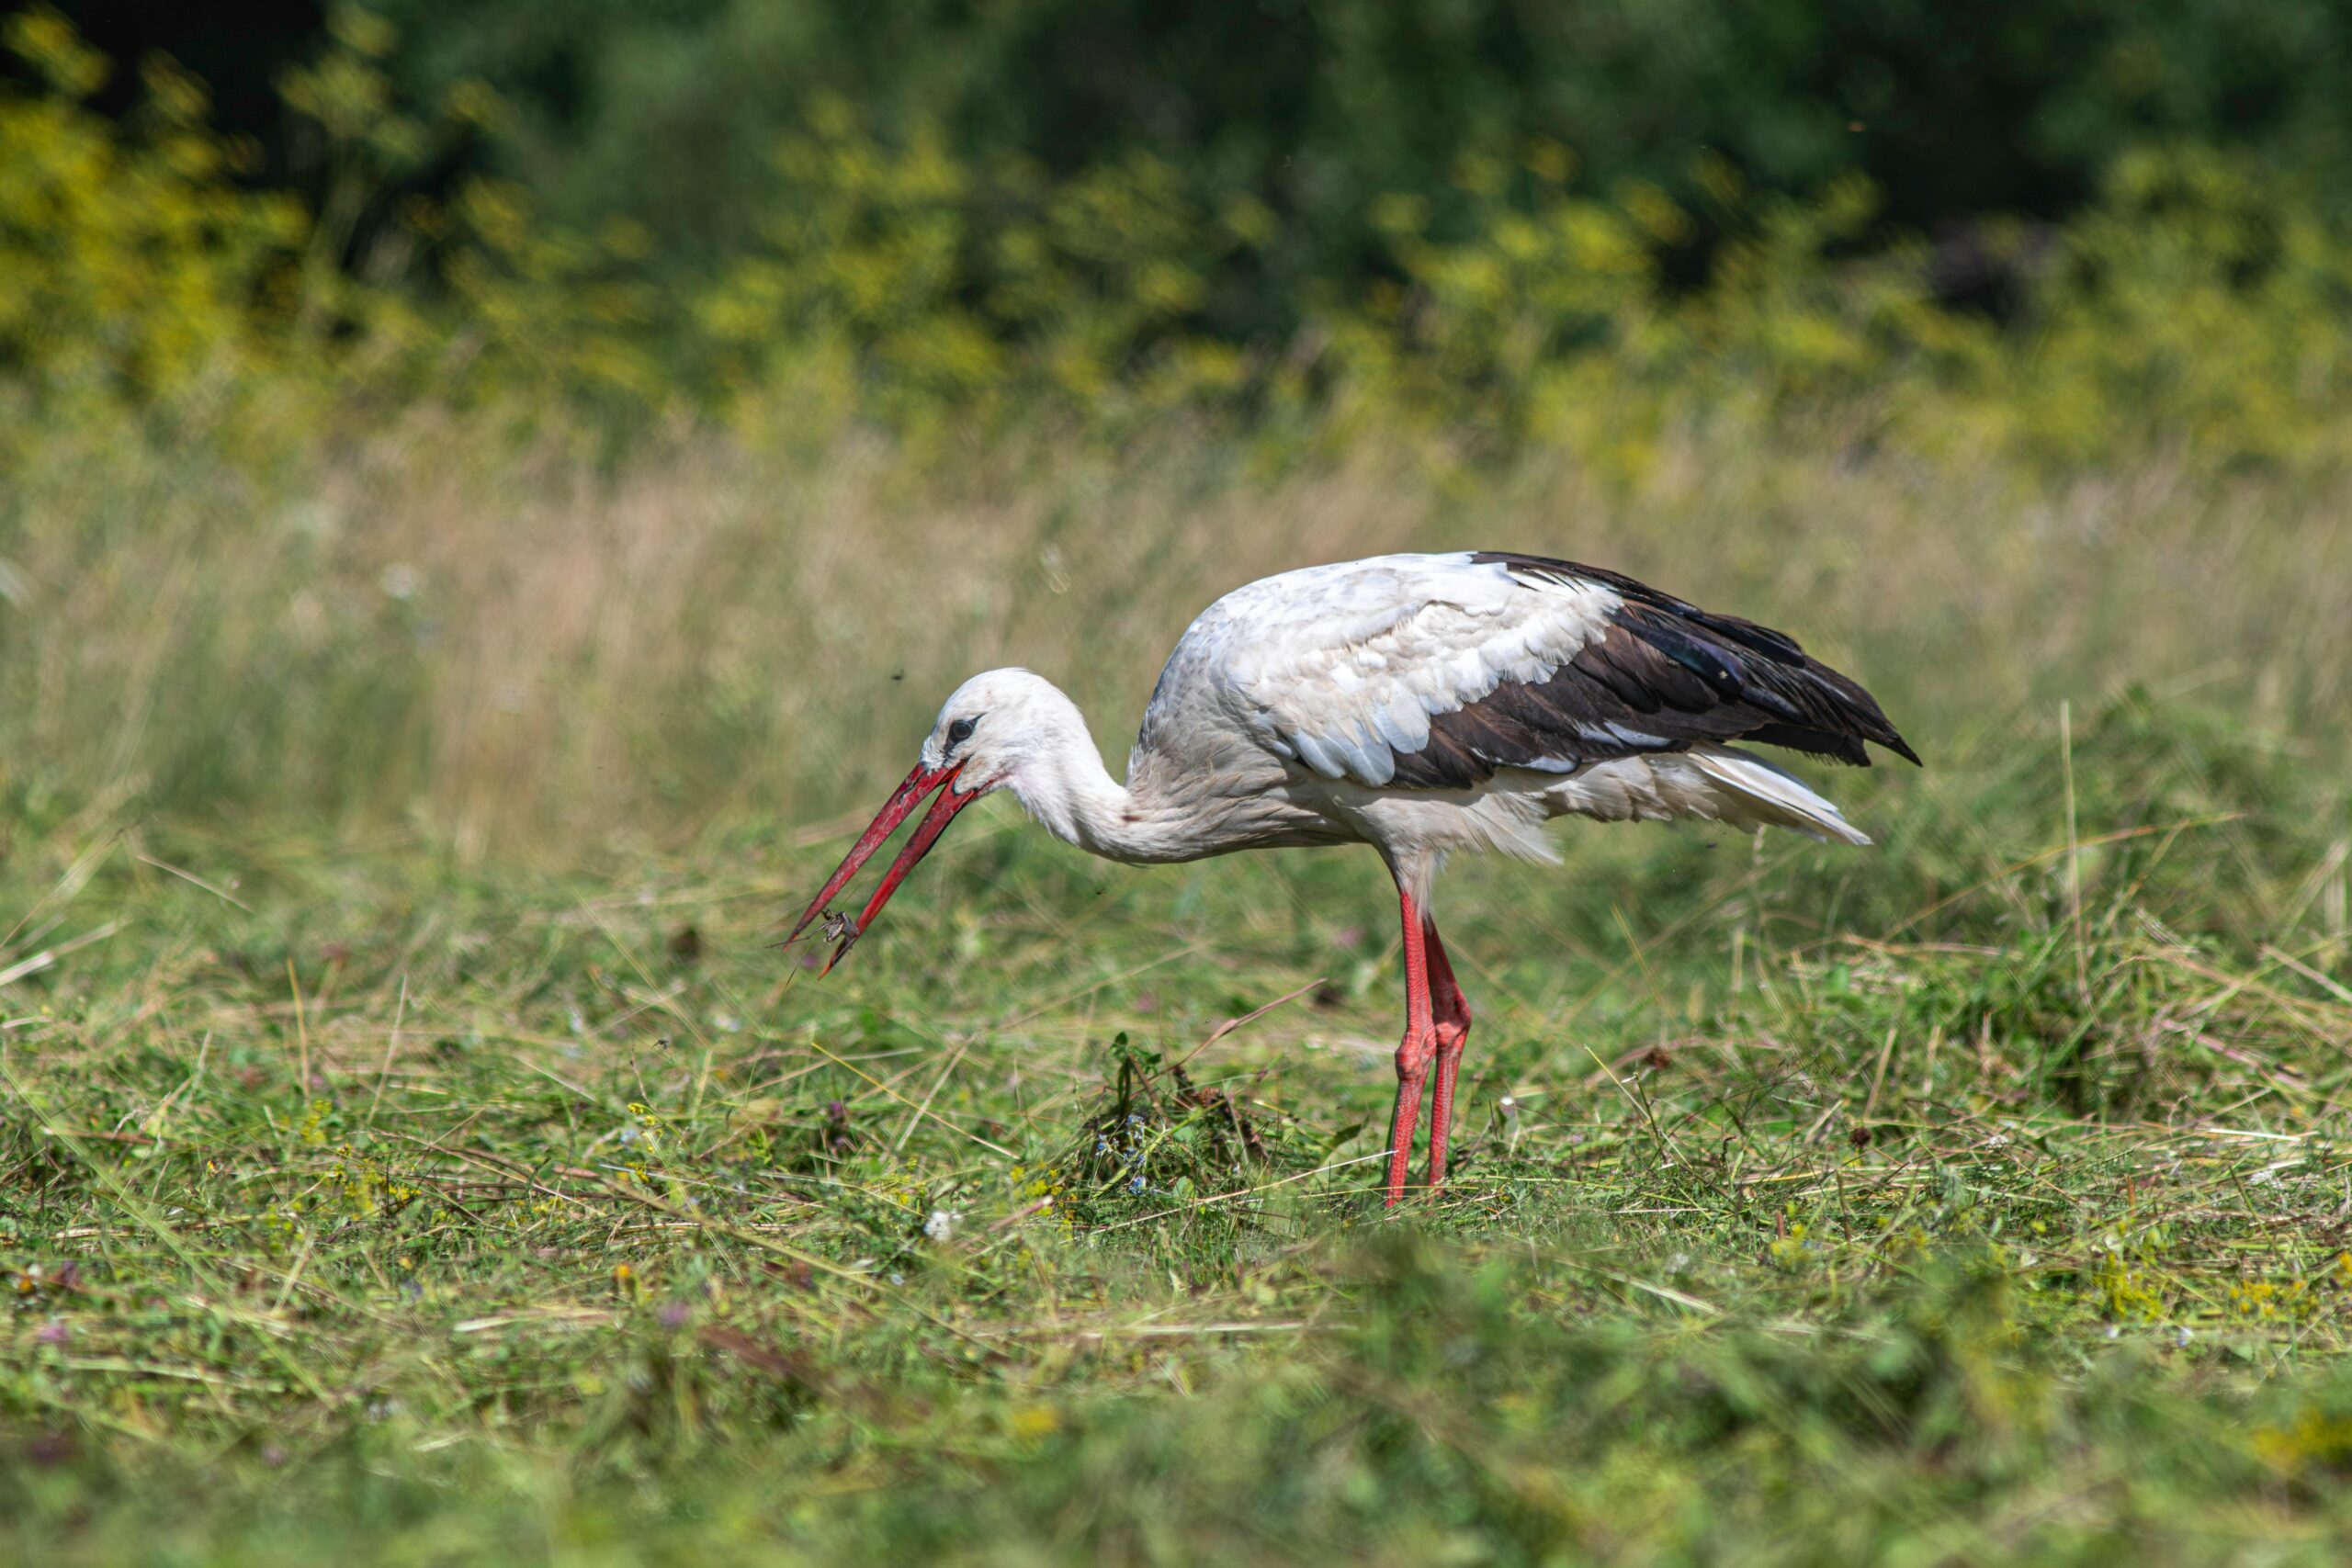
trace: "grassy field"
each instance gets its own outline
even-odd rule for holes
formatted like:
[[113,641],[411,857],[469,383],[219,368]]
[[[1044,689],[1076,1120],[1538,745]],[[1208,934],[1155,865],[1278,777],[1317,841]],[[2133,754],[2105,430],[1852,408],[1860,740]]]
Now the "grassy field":
[[[2352,655],[2344,482],[2143,468],[2095,480],[1928,472],[1821,448],[1690,447],[1634,491],[1536,468],[1477,485],[1374,465],[1260,476],[1192,454],[981,464],[946,492],[871,452],[763,458],[682,440],[616,468],[425,426],[281,472],[210,472],[173,449],[53,444],[7,496],[0,807],[0,1557],[29,1562],[2333,1562],[2352,1540],[2352,824],[2343,786]],[[1566,870],[1459,865],[1440,897],[1474,1007],[1453,1188],[1384,1214],[1374,1194],[1400,987],[1386,880],[1368,852],[1297,852],[1137,873],[1044,841],[1003,802],[972,812],[841,972],[770,946],[966,670],[1016,658],[1072,684],[1115,756],[1160,651],[1216,589],[1273,567],[1407,545],[1537,547],[1611,564],[1790,628],[1876,689],[1930,765],[1824,779],[1878,850],[1623,827],[1566,831]]]

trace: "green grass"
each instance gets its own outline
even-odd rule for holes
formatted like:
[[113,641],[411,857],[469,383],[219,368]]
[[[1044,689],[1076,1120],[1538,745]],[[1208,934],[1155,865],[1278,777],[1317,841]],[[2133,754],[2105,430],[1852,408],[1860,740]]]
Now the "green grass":
[[1465,863],[1441,889],[1450,943],[1476,1008],[1450,1190],[1384,1214],[1374,1194],[1397,1005],[1392,903],[1373,856],[1328,851],[1129,872],[1046,842],[1004,806],[976,812],[831,978],[767,944],[840,845],[728,829],[664,852],[584,849],[542,871],[462,863],[423,835],[156,823],[118,808],[16,821],[5,868],[0,1033],[0,1556],[28,1562],[2335,1562],[2352,1537],[2352,1296],[2346,814],[2332,772],[2196,707],[2131,694],[2094,715],[1990,718],[1909,770],[1830,780],[1880,852],[1616,827],[1569,833],[1566,872]]

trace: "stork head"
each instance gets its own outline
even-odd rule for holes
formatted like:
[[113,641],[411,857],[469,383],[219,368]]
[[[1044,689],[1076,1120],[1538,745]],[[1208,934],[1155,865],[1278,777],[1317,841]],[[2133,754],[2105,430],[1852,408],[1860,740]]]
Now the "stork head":
[[796,941],[899,825],[936,791],[936,798],[856,918],[829,917],[825,931],[839,942],[826,969],[840,962],[903,880],[966,807],[995,788],[1020,785],[1075,737],[1086,739],[1084,722],[1074,704],[1048,682],[1026,670],[1009,668],[982,672],[963,682],[942,707],[914,765],[805,910],[786,942]]
[[957,769],[960,785],[980,794],[998,787],[1019,785],[1025,773],[1065,750],[1073,737],[1087,738],[1084,720],[1075,704],[1053,683],[1025,669],[1005,668],[976,674],[957,688],[943,705],[922,749],[921,761],[928,769]]

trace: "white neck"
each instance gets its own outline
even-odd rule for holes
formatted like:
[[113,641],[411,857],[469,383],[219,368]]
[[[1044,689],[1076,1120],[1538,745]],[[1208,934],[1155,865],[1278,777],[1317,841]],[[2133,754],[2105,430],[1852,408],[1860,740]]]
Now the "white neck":
[[1132,789],[1112,778],[1083,723],[1039,738],[1038,749],[1015,770],[1006,785],[1033,817],[1057,837],[1104,858],[1132,863],[1149,863],[1191,859],[1220,846],[1202,841],[1194,825],[1144,778]]
[[[967,701],[988,717],[966,765],[976,775],[993,779],[1015,795],[1031,815],[1061,840],[1106,858],[1135,864],[1187,861],[1241,848],[1347,841],[1353,832],[1288,798],[1282,762],[1249,746],[1219,745],[1214,726],[1194,725],[1192,742],[1170,753],[1150,739],[1140,740],[1131,756],[1125,785],[1112,778],[1076,705],[1043,678],[1022,671],[988,672],[967,682],[949,705]],[[1185,733],[1163,713],[1154,728]],[[936,767],[944,758],[927,749],[926,760]]]

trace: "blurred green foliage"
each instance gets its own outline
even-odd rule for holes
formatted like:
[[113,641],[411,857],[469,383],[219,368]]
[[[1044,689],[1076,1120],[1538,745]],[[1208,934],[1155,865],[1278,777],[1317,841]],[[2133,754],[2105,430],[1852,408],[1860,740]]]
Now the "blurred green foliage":
[[956,159],[935,134],[919,134],[902,148],[880,143],[844,100],[824,99],[813,108],[811,133],[786,141],[775,158],[787,189],[757,243],[726,267],[692,305],[692,334],[714,358],[714,385],[735,395],[750,394],[812,357],[837,365],[892,411],[907,412],[924,405],[985,406],[1007,389],[1025,394],[1035,381],[1076,402],[1119,395],[1125,373],[1167,352],[1155,368],[1175,371],[1179,396],[1237,387],[1243,368],[1195,328],[1212,271],[1269,229],[1263,210],[1240,203],[1214,218],[1193,208],[1174,170],[1145,155],[1057,180],[1017,159],[979,166]]
[[252,355],[282,335],[287,275],[311,225],[301,207],[286,194],[246,194],[232,181],[240,149],[206,132],[201,87],[160,62],[147,69],[142,113],[122,130],[79,107],[110,70],[53,14],[34,12],[7,19],[7,47],[39,73],[46,91],[0,97],[0,360],[12,382],[62,398],[82,394],[151,396],[177,392],[232,356]]
[[[1149,0],[1021,0],[982,6],[933,0],[876,5],[722,0],[530,7],[470,0],[382,0],[404,38],[391,68],[421,97],[470,77],[489,81],[517,106],[516,133],[493,156],[576,223],[627,212],[704,258],[733,254],[758,234],[769,152],[828,93],[854,98],[894,140],[935,128],[948,145],[982,161],[1015,155],[1064,176],[1145,153],[1172,168],[1203,206],[1245,191],[1283,217],[1279,234],[1238,288],[1211,304],[1221,334],[1287,333],[1310,280],[1356,285],[1379,268],[1375,203],[1396,191],[1421,197],[1449,236],[1477,225],[1479,202],[1454,176],[1467,164],[1511,164],[1530,140],[1573,146],[1600,190],[1637,179],[1696,198],[1702,153],[1725,162],[1759,191],[1803,197],[1856,175],[1887,193],[1887,218],[1917,232],[2002,211],[2059,218],[2093,200],[2117,159],[2152,139],[2188,140],[2253,154],[2327,186],[2352,157],[2352,108],[2335,87],[2352,69],[2352,14],[2326,0],[2073,0],[2035,6],[1986,0],[1590,0],[1544,6],[1477,0],[1292,0],[1207,7]],[[1702,213],[1685,237],[1684,265],[1703,265],[1708,240],[1739,231]]]
[[[863,421],[905,434],[1038,418],[1114,436],[1171,413],[1245,423],[1267,444],[1413,434],[1459,454],[1550,446],[1607,472],[1638,476],[1668,431],[1695,423],[1830,421],[1840,439],[1969,464],[1994,453],[2071,465],[2176,446],[2212,462],[2341,457],[2347,389],[2342,324],[2352,303],[2352,243],[2290,167],[2190,141],[2148,144],[2105,161],[2087,201],[2059,229],[1989,218],[1970,231],[1971,267],[2025,283],[2006,319],[1949,301],[1950,248],[1902,238],[1905,191],[1817,160],[1759,187],[1733,155],[1702,152],[1672,178],[1593,177],[1589,149],[1509,128],[1486,150],[1455,148],[1440,181],[1384,163],[1371,110],[1350,176],[1390,182],[1350,187],[1351,260],[1298,260],[1340,231],[1255,175],[1213,180],[1136,142],[1047,159],[977,130],[944,86],[923,110],[819,91],[797,99],[721,248],[633,215],[477,174],[420,195],[418,177],[480,137],[527,137],[528,112],[480,79],[450,79],[415,105],[402,95],[402,38],[383,17],[343,9],[315,59],[281,74],[284,104],[312,150],[305,197],[246,179],[255,150],[207,129],[202,85],[161,60],[149,62],[138,108],[117,118],[88,105],[109,70],[52,11],[14,17],[7,44],[36,85],[0,95],[0,392],[19,407],[96,398],[260,433],[268,404],[300,423],[416,401],[533,410],[579,400],[618,412],[623,426],[680,408],[755,433],[821,434]],[[468,28],[419,17],[433,49],[458,49]],[[1675,270],[1693,245],[1711,255],[1701,285]],[[1836,174],[1804,197],[1781,190],[1810,173]],[[1283,317],[1282,334],[1236,330]]]

